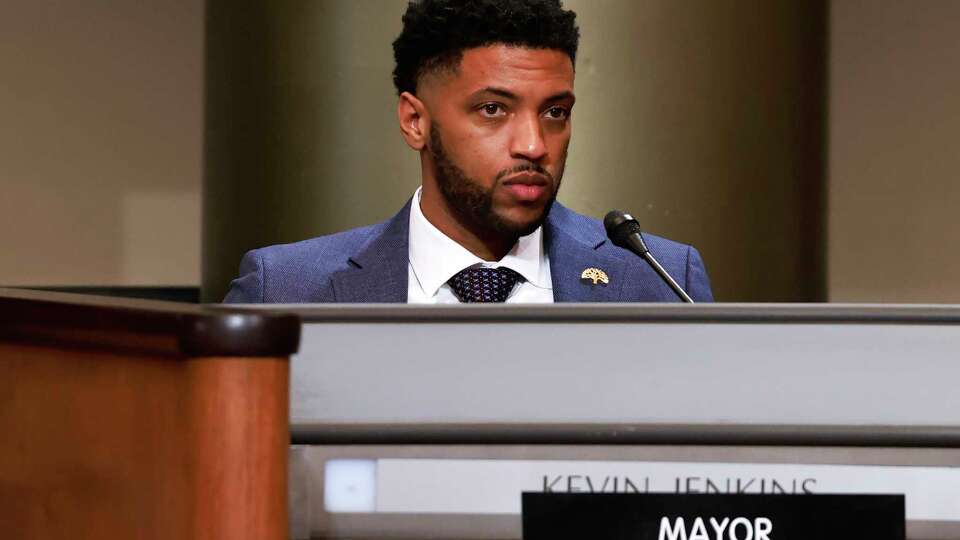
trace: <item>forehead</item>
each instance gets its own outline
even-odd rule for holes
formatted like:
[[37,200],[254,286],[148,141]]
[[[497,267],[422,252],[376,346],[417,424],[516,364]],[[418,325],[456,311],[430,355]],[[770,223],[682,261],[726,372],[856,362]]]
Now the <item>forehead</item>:
[[500,88],[519,94],[542,94],[550,95],[565,91],[573,91],[574,71],[572,62],[567,54],[561,51],[550,49],[535,49],[503,45],[493,45],[464,50],[458,69],[454,72],[449,72],[439,78],[436,82],[447,90],[459,94],[469,94],[484,88]]

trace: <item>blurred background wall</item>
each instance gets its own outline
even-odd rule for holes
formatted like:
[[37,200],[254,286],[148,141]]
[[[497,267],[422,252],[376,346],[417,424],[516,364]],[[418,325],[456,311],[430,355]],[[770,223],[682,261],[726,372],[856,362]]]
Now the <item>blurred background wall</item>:
[[[208,300],[219,299],[244,249],[321,234],[384,219],[397,210],[417,186],[417,157],[402,144],[395,125],[390,42],[399,31],[404,0],[148,1],[134,3],[4,0],[0,28],[6,44],[0,51],[0,188],[0,285],[201,285]],[[632,210],[647,230],[700,247],[720,301],[960,301],[949,279],[960,267],[960,257],[949,249],[958,227],[951,214],[960,162],[950,143],[958,137],[958,3],[948,0],[903,3],[893,0],[773,1],[567,0],[576,11],[584,34],[578,66],[574,138],[560,201],[598,217],[613,206]]]
[[830,58],[828,263],[829,299],[836,301],[879,302],[960,302],[960,252],[955,247],[960,237],[960,151],[960,34],[960,2],[953,0],[924,0],[910,3],[893,0],[834,0],[831,10]]
[[201,166],[202,160],[203,3],[199,0],[126,1],[2,0],[0,6],[0,285],[186,285],[199,283]]

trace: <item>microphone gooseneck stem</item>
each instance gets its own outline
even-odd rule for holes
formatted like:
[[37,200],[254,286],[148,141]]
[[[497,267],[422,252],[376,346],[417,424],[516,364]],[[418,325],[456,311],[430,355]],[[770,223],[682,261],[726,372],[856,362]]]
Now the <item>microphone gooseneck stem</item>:
[[683,302],[694,304],[693,300],[667,272],[653,256],[649,251],[644,251],[642,256],[670,287]]
[[693,304],[693,300],[679,285],[660,264],[650,252],[643,239],[642,232],[638,223],[630,214],[617,210],[611,210],[604,218],[603,223],[608,237],[614,245],[630,251],[644,259],[661,278],[683,302]]

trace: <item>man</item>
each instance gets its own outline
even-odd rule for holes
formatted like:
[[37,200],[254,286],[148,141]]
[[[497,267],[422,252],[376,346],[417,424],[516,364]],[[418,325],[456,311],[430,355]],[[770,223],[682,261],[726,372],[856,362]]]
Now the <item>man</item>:
[[[225,302],[406,302],[410,303],[676,301],[675,295],[640,258],[608,242],[601,222],[580,215],[554,202],[560,185],[572,129],[571,116],[574,105],[574,66],[579,37],[574,13],[563,9],[558,0],[422,0],[410,3],[403,19],[403,31],[394,43],[395,61],[394,80],[399,95],[397,112],[402,138],[420,155],[422,187],[397,215],[383,223],[297,243],[254,250],[243,256],[240,277],[233,282]],[[646,234],[650,251],[695,300],[712,301],[709,282],[700,256],[694,248]]]

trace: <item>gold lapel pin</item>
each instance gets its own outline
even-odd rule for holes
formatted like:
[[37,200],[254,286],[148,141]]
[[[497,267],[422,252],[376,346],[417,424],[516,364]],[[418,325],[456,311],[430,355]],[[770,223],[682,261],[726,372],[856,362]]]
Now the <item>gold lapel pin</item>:
[[584,269],[581,275],[581,279],[588,280],[592,280],[593,284],[597,285],[598,283],[607,284],[609,283],[609,279],[607,275],[604,271],[597,268],[591,268]]

